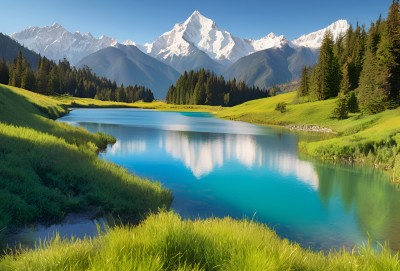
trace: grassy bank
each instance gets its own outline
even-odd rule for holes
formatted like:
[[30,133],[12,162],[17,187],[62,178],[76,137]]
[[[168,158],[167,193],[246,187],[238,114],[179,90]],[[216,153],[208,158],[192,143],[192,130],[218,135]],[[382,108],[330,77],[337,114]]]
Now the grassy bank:
[[150,103],[143,102],[127,103],[107,101],[96,100],[87,98],[79,98],[68,96],[51,97],[56,100],[61,104],[68,107],[79,107],[102,108],[133,108],[150,109],[166,111],[176,111],[205,112],[212,112],[216,113],[222,110],[221,106],[195,105],[180,105],[168,104],[162,101],[154,101]]
[[[296,94],[297,93],[293,92],[269,98],[251,101],[231,108],[227,108],[217,113],[218,117],[235,120],[239,120],[264,125],[315,125],[332,129],[336,134],[335,138],[325,139],[314,142],[300,142],[300,148],[302,152],[309,155],[320,159],[338,161],[342,160],[351,161],[355,161],[378,167],[385,169],[391,169],[395,180],[400,179],[400,158],[399,154],[400,148],[400,109],[390,110],[374,115],[351,114],[346,120],[339,120],[331,118],[331,114],[336,104],[336,99],[298,104]],[[275,110],[276,105],[280,102],[285,102],[287,105],[287,111],[283,113]]]
[[100,133],[92,134],[81,128],[73,127],[69,125],[51,120],[67,112],[64,106],[54,99],[17,88],[0,86],[0,229],[2,234],[11,225],[19,226],[37,222],[50,223],[62,220],[67,213],[84,211],[88,209],[94,209],[100,213],[110,213],[127,220],[139,218],[149,211],[156,211],[160,208],[169,206],[172,199],[170,192],[162,188],[160,184],[141,179],[128,173],[125,169],[116,165],[100,160],[97,156],[98,151],[105,148],[108,143],[115,142],[114,138]]
[[391,255],[390,251],[384,248],[377,252],[368,246],[363,247],[356,251],[350,252],[343,251],[337,252],[332,252],[327,255],[306,250],[297,245],[281,239],[272,231],[262,225],[247,221],[239,221],[228,218],[190,221],[182,221],[179,216],[172,213],[161,213],[147,218],[143,223],[136,227],[116,227],[105,234],[93,239],[79,240],[64,240],[56,239],[38,249],[19,252],[5,257],[0,262],[0,270],[12,270],[255,270],[400,270],[399,254]]

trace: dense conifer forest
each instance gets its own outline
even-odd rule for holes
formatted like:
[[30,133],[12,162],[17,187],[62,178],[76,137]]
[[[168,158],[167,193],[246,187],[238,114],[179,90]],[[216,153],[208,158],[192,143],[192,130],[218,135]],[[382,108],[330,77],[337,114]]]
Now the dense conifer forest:
[[268,95],[268,91],[259,89],[258,87],[251,87],[247,86],[241,81],[238,82],[234,79],[226,82],[222,76],[218,76],[211,72],[203,69],[199,69],[201,70],[185,72],[177,81],[175,86],[171,86],[167,93],[166,99],[167,103],[182,104],[209,105],[233,106],[244,102],[250,100],[267,97]]
[[314,68],[304,67],[298,94],[300,101],[313,101],[326,99],[339,96],[337,106],[333,112],[333,118],[345,119],[348,114],[358,111],[375,114],[391,108],[397,108],[400,104],[399,94],[400,88],[400,3],[396,0],[390,6],[387,19],[380,18],[372,23],[367,32],[364,26],[350,27],[346,34],[334,41],[331,33],[326,32],[320,52],[318,64]]

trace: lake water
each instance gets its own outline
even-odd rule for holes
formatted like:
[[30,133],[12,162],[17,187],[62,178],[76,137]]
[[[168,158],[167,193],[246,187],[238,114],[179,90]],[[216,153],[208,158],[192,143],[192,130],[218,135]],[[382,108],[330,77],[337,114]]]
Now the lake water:
[[230,216],[236,218],[247,218],[262,222],[274,229],[281,236],[300,243],[304,246],[324,250],[344,246],[349,247],[366,241],[368,237],[374,241],[390,240],[392,249],[400,249],[400,189],[388,181],[388,176],[379,171],[368,168],[357,168],[349,166],[337,166],[301,159],[297,151],[298,136],[290,132],[238,122],[217,119],[206,113],[184,113],[129,109],[75,109],[68,115],[59,120],[81,126],[92,132],[98,131],[110,134],[117,138],[117,142],[99,155],[104,159],[108,160],[128,168],[131,172],[140,176],[159,181],[166,187],[172,190],[174,197],[172,208],[184,218],[198,218]]

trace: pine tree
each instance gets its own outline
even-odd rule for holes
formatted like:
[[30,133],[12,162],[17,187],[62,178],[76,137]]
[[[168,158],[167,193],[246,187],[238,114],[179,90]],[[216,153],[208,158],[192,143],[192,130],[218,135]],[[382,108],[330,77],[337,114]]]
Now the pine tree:
[[3,59],[4,60],[0,61],[0,84],[8,84],[9,82],[9,69],[7,64],[5,60]]
[[[386,58],[384,61],[389,71],[388,84],[389,96],[392,101],[398,104],[399,102],[400,78],[400,5],[398,0],[395,0],[390,7],[387,19],[386,30],[383,35],[381,42],[384,45],[379,47],[378,51],[381,50],[379,54],[384,54]],[[384,51],[388,49],[388,52]]]
[[328,98],[337,96],[340,88],[341,74],[339,62],[337,58],[334,53],[334,47],[333,36],[328,30],[325,34],[320,51],[319,60],[317,65],[314,69],[312,88],[311,89],[312,93],[312,97],[316,100],[323,100]]
[[299,97],[303,97],[309,95],[310,90],[309,81],[309,70],[305,65],[302,70],[300,85],[300,86],[298,90],[298,95]]
[[349,76],[349,67],[347,63],[346,62],[343,66],[342,71],[342,79],[340,87],[340,93],[344,94],[345,95],[349,92],[351,88]]
[[332,113],[332,117],[341,120],[345,119],[348,117],[348,113],[347,100],[345,95],[341,94],[340,94],[338,99],[336,102],[336,106],[333,111]]
[[355,113],[359,111],[358,101],[356,95],[354,91],[352,91],[348,94],[347,99],[347,106],[348,112],[353,113]]
[[360,85],[357,91],[358,95],[360,110],[365,113],[372,113],[372,114],[381,112],[385,109],[388,99],[388,89],[387,84],[388,70],[371,51],[372,50],[368,50],[365,57],[364,64],[360,79]]

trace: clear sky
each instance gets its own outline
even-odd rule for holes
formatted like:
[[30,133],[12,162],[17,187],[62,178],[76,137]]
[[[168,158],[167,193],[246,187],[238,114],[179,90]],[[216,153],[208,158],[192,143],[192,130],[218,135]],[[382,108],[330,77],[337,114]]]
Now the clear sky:
[[78,31],[82,33],[90,32],[95,36],[105,35],[116,38],[120,42],[129,39],[141,44],[152,41],[165,32],[171,30],[175,23],[183,22],[194,10],[198,10],[205,16],[214,20],[220,28],[228,31],[237,37],[258,39],[272,32],[285,35],[289,40],[296,38],[301,35],[323,28],[339,19],[347,19],[351,24],[355,25],[357,21],[367,26],[381,14],[385,18],[392,0],[335,0],[331,1],[321,0],[230,0],[127,0],[59,0],[1,0],[0,7],[0,32],[7,34],[20,31],[30,26],[44,26],[51,25],[55,22],[59,23],[71,32]]

